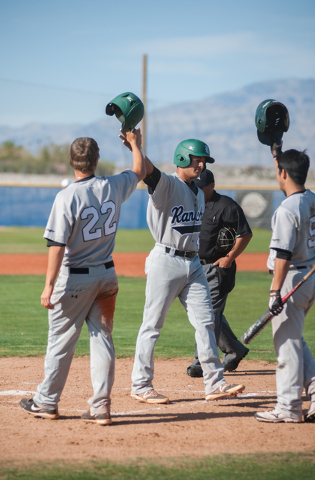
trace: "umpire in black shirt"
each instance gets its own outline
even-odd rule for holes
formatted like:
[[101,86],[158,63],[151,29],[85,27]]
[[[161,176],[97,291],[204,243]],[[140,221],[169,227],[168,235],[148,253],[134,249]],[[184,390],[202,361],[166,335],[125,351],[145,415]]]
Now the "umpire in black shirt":
[[[218,346],[223,353],[223,363],[224,371],[232,371],[236,369],[241,361],[249,351],[236,337],[230,327],[224,315],[224,310],[228,294],[234,287],[235,283],[236,265],[235,260],[244,250],[252,237],[252,232],[241,207],[230,197],[217,193],[214,188],[215,184],[213,173],[209,170],[205,169],[200,176],[200,179],[194,180],[195,185],[202,189],[205,195],[205,212],[203,217],[200,238],[200,246],[199,255],[209,284],[215,320],[215,333]],[[221,254],[217,247],[218,232],[225,226],[232,228],[236,234],[235,247],[227,254]],[[187,374],[193,377],[202,377],[202,371],[198,356],[197,348],[195,346],[195,360],[187,369]]]

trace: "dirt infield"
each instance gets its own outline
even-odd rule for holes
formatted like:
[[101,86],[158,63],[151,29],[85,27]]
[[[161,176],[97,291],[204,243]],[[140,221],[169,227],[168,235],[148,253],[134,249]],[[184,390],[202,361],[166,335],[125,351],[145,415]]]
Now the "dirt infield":
[[[19,408],[19,400],[23,397],[31,398],[43,376],[44,357],[18,358],[1,358],[0,404],[1,420],[0,460],[32,460],[53,461],[57,459],[81,461],[87,459],[107,459],[119,461],[139,458],[194,457],[224,453],[277,452],[314,450],[315,441],[315,424],[268,424],[256,422],[253,415],[256,411],[271,409],[275,403],[275,365],[256,361],[242,361],[237,372],[226,374],[227,381],[231,383],[245,383],[246,389],[239,398],[210,402],[204,400],[203,379],[187,377],[186,371],[188,359],[159,359],[155,361],[155,389],[170,397],[171,403],[167,405],[152,405],[140,403],[130,397],[130,379],[133,359],[117,359],[116,364],[116,377],[112,395],[112,407],[113,425],[104,427],[84,422],[79,416],[89,407],[86,402],[92,393],[89,374],[89,357],[80,357],[73,360],[68,380],[59,405],[60,418],[54,421],[35,418]],[[303,406],[306,412],[309,402],[305,402]]]
[[[17,254],[10,255],[0,254],[0,274],[16,274],[45,275],[47,267],[47,254],[42,254],[38,255],[30,254],[27,255]],[[114,253],[113,256],[116,271],[118,276],[141,277],[145,277],[144,269],[145,261],[148,253]],[[237,267],[239,271],[266,271],[266,265],[268,254],[256,254],[242,253],[237,260]]]
[[[113,425],[106,427],[85,423],[80,417],[88,408],[87,401],[92,392],[88,357],[74,358],[68,380],[59,405],[60,419],[54,421],[34,418],[19,407],[19,400],[24,397],[31,398],[43,377],[44,357],[24,357],[0,358],[0,411],[1,415],[0,460],[41,461],[53,461],[57,459],[79,461],[90,459],[101,460],[109,459],[120,462],[139,458],[194,457],[224,453],[283,452],[315,450],[315,424],[267,424],[258,422],[253,418],[256,411],[272,409],[276,401],[275,371],[276,365],[260,361],[243,360],[237,371],[224,375],[228,383],[243,383],[247,387],[239,398],[210,402],[204,401],[203,379],[187,377],[186,371],[191,359],[176,358],[155,360],[155,375],[154,386],[160,392],[169,396],[172,402],[167,405],[150,405],[137,402],[130,395],[131,374],[133,359],[117,359],[115,381],[112,393],[112,409]],[[0,274],[45,274],[47,263],[47,255],[0,255]],[[144,263],[146,254],[113,254],[117,275],[144,277]],[[266,255],[243,254],[237,259],[238,270],[266,270]],[[303,408],[305,413],[310,402],[304,401]]]

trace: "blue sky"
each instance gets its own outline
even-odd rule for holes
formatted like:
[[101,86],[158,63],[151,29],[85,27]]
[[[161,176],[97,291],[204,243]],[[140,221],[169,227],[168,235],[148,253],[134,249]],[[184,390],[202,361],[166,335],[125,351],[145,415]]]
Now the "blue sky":
[[142,96],[142,56],[147,53],[147,111],[173,103],[202,99],[218,93],[232,91],[254,82],[292,77],[303,78],[315,78],[315,0],[266,0],[262,1],[246,0],[183,0],[135,1],[115,0],[1,0],[0,5],[0,125],[16,127],[32,123],[76,123],[87,124],[102,117],[107,103],[118,94],[129,91]]

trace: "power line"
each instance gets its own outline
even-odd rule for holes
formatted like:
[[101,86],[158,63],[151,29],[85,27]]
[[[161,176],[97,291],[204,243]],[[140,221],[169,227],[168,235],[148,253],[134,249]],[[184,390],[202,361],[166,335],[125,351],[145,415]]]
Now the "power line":
[[0,78],[0,82],[12,84],[17,84],[34,87],[41,88],[59,90],[75,93],[82,93],[90,95],[103,96],[109,96],[112,95],[104,92],[98,92],[80,89],[69,87],[60,87],[51,85],[39,84],[34,82],[30,82],[24,81],[5,78]]
[[[26,86],[40,88],[44,88],[52,90],[62,91],[74,93],[79,93],[89,95],[101,96],[102,98],[107,97],[113,97],[117,94],[112,92],[111,93],[92,91],[80,89],[69,87],[61,87],[50,85],[24,81],[5,78],[0,78],[0,82],[4,83],[24,85]],[[158,108],[162,108],[169,105],[169,104],[173,103],[171,100],[168,102],[164,100],[162,101],[150,98],[148,98],[146,102],[150,108],[150,110]]]

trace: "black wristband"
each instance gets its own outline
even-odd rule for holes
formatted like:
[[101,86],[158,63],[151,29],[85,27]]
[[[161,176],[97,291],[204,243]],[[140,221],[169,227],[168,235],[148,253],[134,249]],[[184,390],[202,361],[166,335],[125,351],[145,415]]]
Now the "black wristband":
[[276,297],[280,296],[280,290],[270,290],[269,295],[272,296],[276,296]]

